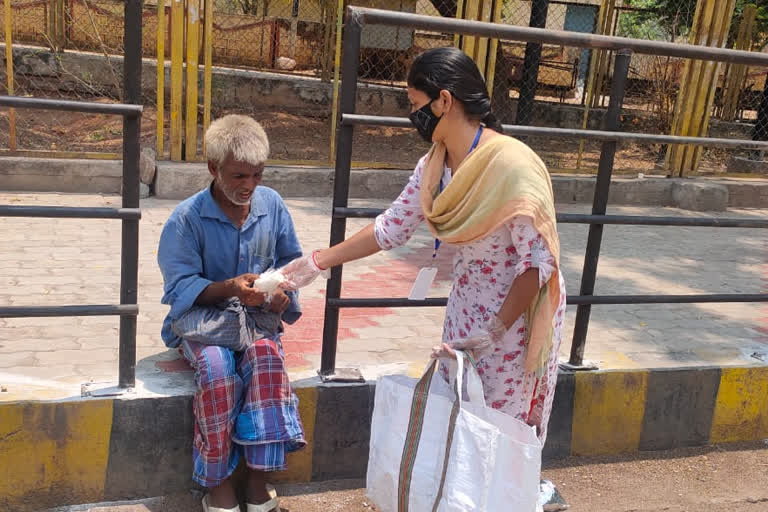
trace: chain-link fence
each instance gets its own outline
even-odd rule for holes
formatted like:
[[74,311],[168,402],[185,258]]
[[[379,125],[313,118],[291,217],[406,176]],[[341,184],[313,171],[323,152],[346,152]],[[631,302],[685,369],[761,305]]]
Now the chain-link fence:
[[[207,96],[203,88],[205,34],[201,28],[195,39],[188,29],[193,20],[204,24],[205,0],[186,0],[176,15],[169,0],[161,2],[163,12],[158,12],[158,0],[147,0],[143,9],[144,105],[142,140],[145,146],[155,146],[156,115],[156,63],[159,37],[163,39],[166,81],[163,87],[165,151],[169,148],[169,122],[172,84],[170,70],[173,44],[179,44],[182,67],[190,57],[189,46],[196,46],[201,76],[196,85],[199,90],[197,110],[202,114],[203,104],[209,101],[213,118],[231,112],[251,114],[263,122],[274,141],[273,155],[276,159],[329,161],[338,2],[334,0],[290,0],[263,2],[244,0],[211,0],[212,91]],[[123,21],[124,3],[118,0],[11,0],[11,38],[3,31],[3,46],[10,38],[13,43],[13,94],[40,97],[57,97],[94,101],[119,101],[122,89]],[[116,156],[120,148],[121,120],[75,114],[49,114],[28,111],[15,113],[15,150],[54,151],[61,157],[74,152],[103,153],[85,156]],[[9,112],[0,112],[0,149],[11,148]],[[0,65],[0,93],[8,93],[10,84],[5,57]],[[5,27],[5,11],[0,8],[0,27]],[[180,82],[178,90],[187,91],[187,84]],[[179,115],[186,116],[190,111],[183,108]]]
[[[177,15],[170,1],[147,0],[143,16],[143,57],[155,58],[161,37],[165,56],[163,148],[167,155],[171,144],[170,114],[174,87],[170,72],[174,44],[180,44],[180,62],[190,59],[189,46],[195,46],[200,72],[197,98],[185,96],[190,84],[178,83],[182,118],[197,114],[200,131],[194,141],[201,150],[203,114],[209,104],[212,118],[231,112],[247,113],[261,120],[273,140],[273,158],[280,160],[328,162],[331,154],[339,55],[337,49],[338,16],[348,2],[333,0],[212,0],[210,95],[205,95],[203,73],[206,48],[205,0],[185,0]],[[122,89],[123,3],[118,0],[11,0],[14,94],[118,102]],[[502,122],[573,128],[599,127],[612,77],[612,52],[502,41],[473,54],[492,83],[493,109]],[[749,137],[752,133],[765,87],[766,71],[742,66],[699,66],[681,59],[633,55],[623,113],[623,130],[683,134],[685,125],[703,124],[711,135]],[[497,3],[453,0],[358,0],[354,4],[436,16],[487,20],[516,25],[678,42],[691,42],[693,31],[716,19],[699,13],[720,0],[505,0]],[[406,28],[366,26],[362,37],[358,113],[401,116],[407,112],[405,81],[412,58],[429,48],[454,45],[467,49],[467,41],[454,35]],[[32,111],[16,113],[16,149],[101,152],[119,152],[120,121],[74,114],[45,114]],[[356,132],[355,158],[360,162],[408,168],[429,148],[409,129],[367,127]],[[768,7],[737,0],[729,23],[723,23],[723,46],[760,51],[768,45]],[[541,154],[552,170],[596,170],[600,144],[534,139],[527,140]],[[671,174],[670,163],[683,157],[666,147],[637,146],[621,147],[616,168],[620,171]],[[156,127],[156,68],[152,59],[145,61],[143,143],[153,146]],[[734,154],[706,150],[693,156],[700,172],[723,172]],[[11,147],[8,111],[0,111],[0,150]],[[0,92],[7,93],[9,85],[6,61],[0,58]],[[691,79],[715,84],[711,99]],[[189,36],[190,17],[200,20],[199,37]],[[5,12],[0,8],[0,26],[5,26]],[[176,78],[185,83],[190,77],[185,72]],[[191,109],[182,107],[185,101],[195,103]],[[699,38],[698,44],[713,44]]]
[[[4,10],[0,11],[0,24],[3,28],[3,51],[8,43],[12,44],[13,66],[12,83],[9,79],[9,64],[4,58],[0,67],[0,93],[7,94],[12,86],[14,95],[106,102],[120,102],[123,87],[122,66],[124,28],[124,3],[118,0],[49,0],[43,1],[11,0],[9,25]],[[0,149],[53,152],[63,156],[83,154],[101,157],[118,156],[122,142],[122,120],[117,117],[71,113],[26,110],[15,113],[14,131],[9,125],[9,111],[0,112]],[[145,56],[153,56],[155,44],[152,34],[156,27],[156,10],[149,6],[143,16],[144,33],[143,50]],[[144,131],[151,131],[151,119],[144,118]],[[151,140],[151,133],[146,133],[145,141]]]
[[[768,7],[739,0],[731,3],[715,0],[507,0],[501,3],[498,16],[491,21],[509,24],[682,43],[704,44],[762,52],[768,42]],[[687,63],[684,59],[635,54],[632,59],[622,118],[624,130],[694,136],[751,137],[758,110],[765,86],[765,70],[735,66]],[[504,41],[497,46],[492,76],[492,97],[495,114],[504,122],[570,128],[598,128],[608,101],[614,56],[612,52]],[[457,43],[458,39],[448,34],[434,34],[390,28],[365,27],[360,78],[374,87],[402,88],[409,61],[426,48]],[[617,172],[660,174],[716,173],[734,170],[732,151],[637,145],[622,145],[617,155]],[[531,138],[527,141],[542,155],[552,171],[596,172],[600,149],[598,143]],[[366,128],[367,138],[361,135],[354,154],[374,159],[384,153],[386,163],[411,164],[427,148],[413,136],[409,145],[406,131]],[[395,5],[376,5],[384,8],[430,15],[455,17],[462,4],[452,0],[422,0],[410,4],[405,0],[397,0]],[[392,114],[376,102],[362,105],[367,114]],[[385,41],[402,43],[396,48],[383,46]],[[483,19],[481,14],[468,19]]]
[[[202,158],[202,143],[203,105],[209,102],[212,119],[230,113],[249,114],[263,124],[271,140],[272,159],[284,161],[329,162],[332,129],[333,83],[336,49],[338,5],[337,0],[273,0],[268,2],[251,0],[214,0],[211,7],[212,15],[210,46],[212,66],[210,97],[204,95],[202,70],[198,84],[200,88],[198,116],[201,129],[197,138],[198,158]],[[172,104],[174,87],[170,75],[165,87],[166,105],[164,151],[174,154],[169,108]],[[179,36],[173,29],[173,10],[166,7],[168,24],[165,48],[167,68],[173,66],[172,45]],[[202,28],[198,42],[201,67],[207,42]],[[186,0],[185,24],[190,20],[189,3],[199,0]],[[194,44],[187,35],[185,49]],[[201,9],[207,0],[200,0]],[[182,115],[190,115],[188,108]]]

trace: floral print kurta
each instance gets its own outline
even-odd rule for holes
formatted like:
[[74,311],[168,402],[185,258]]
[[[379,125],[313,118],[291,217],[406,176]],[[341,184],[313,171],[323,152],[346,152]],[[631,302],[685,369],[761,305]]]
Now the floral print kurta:
[[[485,238],[472,244],[458,246],[454,261],[453,281],[445,316],[443,341],[447,343],[471,336],[485,327],[500,309],[515,279],[530,268],[538,268],[540,287],[548,281],[555,267],[554,258],[528,218],[521,215]],[[556,384],[558,367],[558,351],[562,335],[566,295],[564,280],[559,276],[561,300],[554,319],[553,348],[546,372],[538,379],[523,370],[526,328],[524,317],[519,318],[507,332],[501,346],[492,347],[475,353],[478,371],[482,380],[487,404],[538,428],[539,438],[544,442]],[[374,232],[378,244],[384,251],[405,244],[424,220],[419,198],[423,167],[426,160],[425,156],[420,161],[404,190],[385,212],[376,218]],[[443,178],[443,186],[450,182],[451,171],[446,168]]]

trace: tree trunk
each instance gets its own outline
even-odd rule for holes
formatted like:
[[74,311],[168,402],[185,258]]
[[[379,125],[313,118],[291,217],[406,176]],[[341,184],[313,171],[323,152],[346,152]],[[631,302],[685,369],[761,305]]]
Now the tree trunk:
[[457,0],[430,0],[432,4],[439,13],[443,17],[455,18],[457,11]]
[[515,122],[515,105],[509,94],[511,79],[514,73],[515,62],[504,54],[501,40],[497,46],[493,89],[492,94],[492,109],[494,114],[500,122],[507,124],[511,124]]

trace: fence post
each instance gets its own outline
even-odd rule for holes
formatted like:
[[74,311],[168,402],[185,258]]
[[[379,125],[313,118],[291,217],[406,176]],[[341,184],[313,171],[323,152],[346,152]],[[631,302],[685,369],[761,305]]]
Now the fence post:
[[[533,43],[529,42],[526,45],[522,76],[515,123],[519,125],[530,125],[532,118],[538,79],[539,66],[541,57],[542,47],[541,43]],[[530,27],[541,28],[545,28],[548,10],[549,0],[532,0],[531,6]]]
[[202,156],[205,161],[206,148],[204,136],[211,122],[212,86],[213,28],[214,4],[214,0],[204,0],[204,81],[203,92],[204,96],[203,103],[203,127]]
[[156,147],[157,159],[162,159],[164,154],[164,146],[165,94],[165,44],[166,32],[165,9],[165,0],[157,0],[157,32],[156,51],[157,55],[156,74]]
[[[344,28],[344,37],[340,107],[341,114],[351,114],[355,112],[357,92],[357,83],[362,26],[359,14],[348,11]],[[342,279],[342,265],[331,269],[331,277],[327,283],[320,374],[328,377],[335,372],[339,314],[339,308],[328,304],[329,299],[340,299]],[[347,207],[348,201],[354,125],[341,125],[338,129],[338,138],[336,150],[333,208]],[[330,247],[345,240],[346,218],[333,216],[331,224]]]
[[186,58],[186,107],[184,149],[184,161],[193,161],[197,154],[198,106],[199,51],[200,27],[200,0],[187,0]]
[[344,0],[338,0],[337,4],[335,37],[333,73],[333,90],[332,103],[329,160],[335,164],[336,141],[338,126],[339,92],[339,77],[341,66],[342,40],[342,32],[344,12]]
[[184,47],[185,15],[184,0],[171,0],[171,25],[170,32],[171,36],[170,103],[169,128],[170,134],[170,160],[175,161],[182,161],[183,129],[183,115],[184,57],[183,53]]
[[[14,77],[13,54],[12,29],[12,17],[11,0],[5,0],[4,4],[5,24],[4,28],[5,34],[5,51],[8,95],[14,95]],[[14,108],[9,108],[9,149],[14,152],[17,148],[16,143],[16,117]]]
[[[125,45],[124,64],[124,103],[141,104],[142,36],[142,0],[125,0],[124,15],[124,41]],[[141,116],[124,116],[123,135],[122,207],[127,208],[139,208],[139,177],[140,131]],[[120,304],[137,304],[139,227],[139,219],[123,219],[122,224]],[[135,387],[137,314],[120,316],[119,347],[119,386],[123,388]]]
[[[620,116],[627,80],[631,55],[630,50],[619,50],[616,55],[613,78],[608,108],[603,120],[602,129],[608,131],[619,131]],[[592,215],[604,215],[606,212],[617,143],[616,141],[606,141],[602,145],[592,211]],[[593,296],[603,229],[603,224],[590,224],[581,284],[580,295],[585,296]],[[587,332],[591,310],[591,305],[578,305],[570,356],[569,365],[577,367],[582,365]]]

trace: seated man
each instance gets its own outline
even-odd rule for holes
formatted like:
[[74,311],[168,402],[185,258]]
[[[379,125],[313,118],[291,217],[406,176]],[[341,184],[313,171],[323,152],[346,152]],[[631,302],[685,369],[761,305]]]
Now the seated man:
[[205,135],[208,168],[214,180],[210,186],[179,204],[163,228],[158,251],[158,262],[164,278],[163,303],[172,306],[162,328],[162,338],[168,347],[179,347],[195,370],[193,480],[210,490],[202,501],[205,512],[240,511],[230,477],[243,455],[248,468],[246,497],[249,512],[267,512],[279,509],[274,490],[265,483],[269,472],[286,469],[286,453],[302,448],[306,444],[298,410],[298,401],[290,386],[285,369],[280,338],[283,320],[293,324],[301,314],[295,293],[278,290],[267,296],[251,286],[261,273],[284,265],[302,255],[290,214],[279,195],[271,189],[259,186],[269,150],[267,135],[257,122],[246,116],[228,115],[213,122]]

